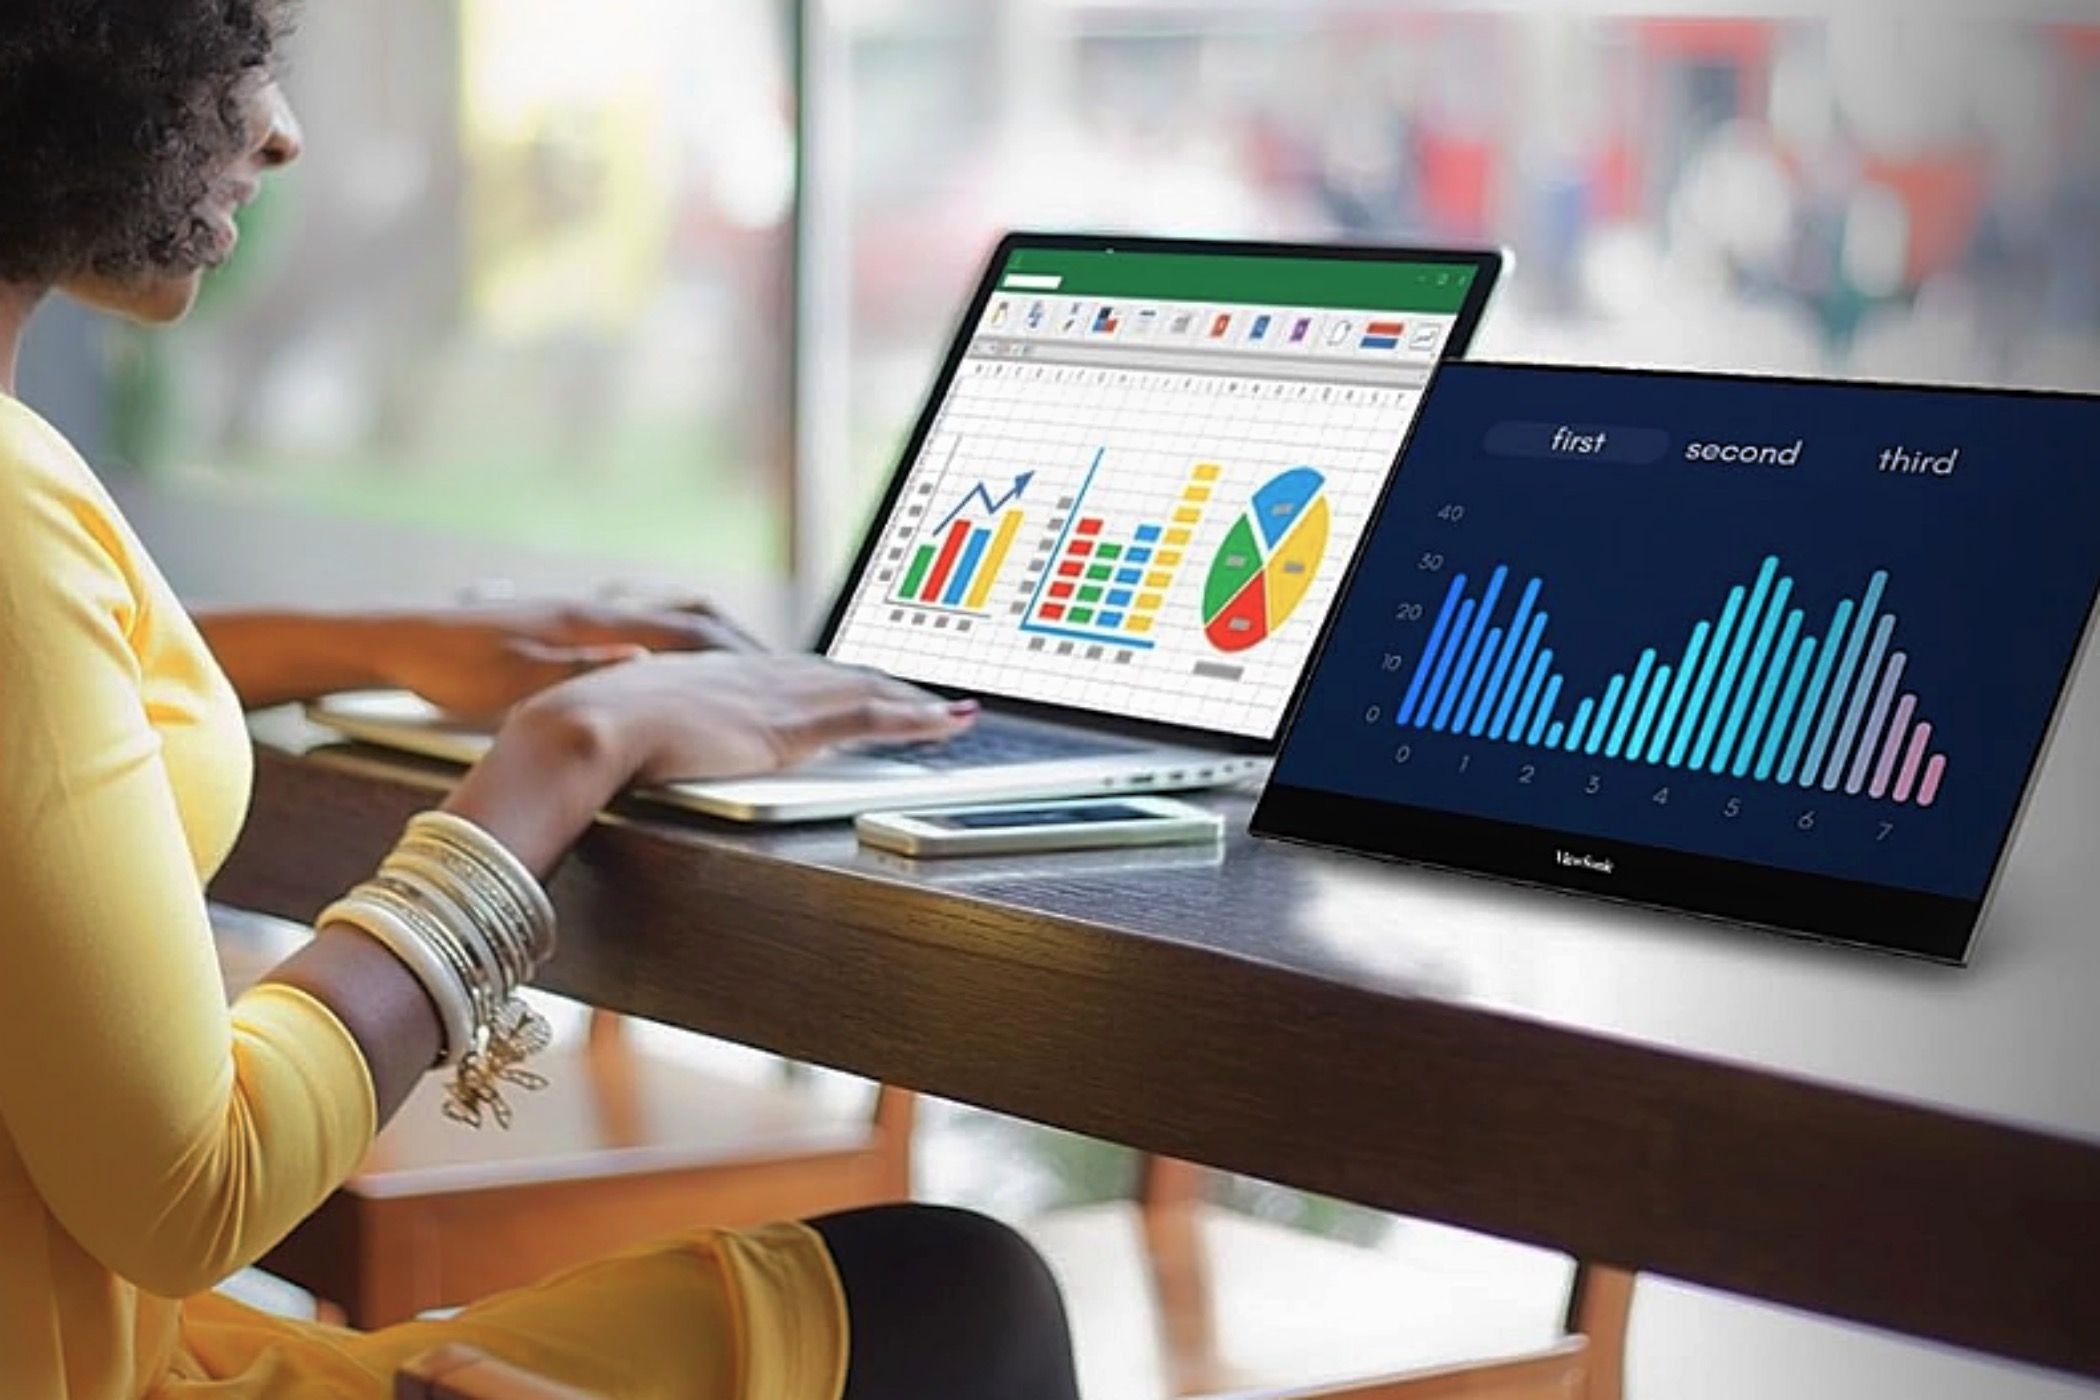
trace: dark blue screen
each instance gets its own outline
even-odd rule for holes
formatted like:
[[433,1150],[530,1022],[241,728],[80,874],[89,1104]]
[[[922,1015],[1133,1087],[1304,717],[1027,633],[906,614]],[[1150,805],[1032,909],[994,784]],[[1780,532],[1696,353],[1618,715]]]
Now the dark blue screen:
[[1970,900],[1985,892],[2092,610],[2100,563],[2100,399],[1455,363],[1441,369],[1348,589],[1276,769],[1276,783]]

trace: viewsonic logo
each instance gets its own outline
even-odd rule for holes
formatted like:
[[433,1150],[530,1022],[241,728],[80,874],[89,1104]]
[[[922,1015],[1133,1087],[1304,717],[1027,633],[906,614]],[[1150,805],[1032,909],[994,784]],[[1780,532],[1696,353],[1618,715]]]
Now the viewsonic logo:
[[1599,857],[1584,853],[1575,853],[1562,849],[1556,849],[1555,856],[1557,864],[1563,867],[1580,869],[1611,876],[1615,870],[1615,862],[1608,858]]

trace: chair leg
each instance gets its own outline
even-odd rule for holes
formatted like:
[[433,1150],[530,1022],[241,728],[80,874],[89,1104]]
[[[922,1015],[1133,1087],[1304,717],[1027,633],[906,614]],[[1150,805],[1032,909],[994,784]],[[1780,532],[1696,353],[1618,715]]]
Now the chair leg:
[[1176,1396],[1199,1395],[1218,1390],[1225,1382],[1217,1345],[1210,1273],[1200,1234],[1200,1208],[1209,1171],[1198,1164],[1147,1153],[1141,1160],[1138,1201],[1147,1259],[1159,1310],[1160,1331],[1171,1393]]
[[348,1325],[366,1332],[413,1320],[422,1311],[457,1301],[442,1298],[435,1251],[411,1214],[404,1218],[379,1209],[365,1216],[354,1296],[336,1300]]
[[1628,1328],[1636,1278],[1635,1274],[1579,1260],[1571,1287],[1565,1329],[1588,1340],[1585,1400],[1622,1400]]
[[873,1112],[873,1121],[880,1159],[881,1191],[885,1198],[900,1201],[910,1200],[912,1195],[913,1136],[916,1119],[916,1095],[910,1090],[887,1084],[878,1085]]

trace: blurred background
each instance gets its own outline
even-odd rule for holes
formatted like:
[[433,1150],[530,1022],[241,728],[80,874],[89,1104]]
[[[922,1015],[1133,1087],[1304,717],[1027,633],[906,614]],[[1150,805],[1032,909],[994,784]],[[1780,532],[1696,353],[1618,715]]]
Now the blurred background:
[[[1484,329],[1480,355],[2100,389],[2100,15],[2088,4],[1666,3],[1398,3],[1357,0],[309,0],[285,77],[307,128],[309,155],[248,213],[241,254],[179,331],[147,334],[53,305],[33,334],[23,389],[102,464],[178,587],[205,601],[432,602],[464,588],[696,587],[729,600],[780,640],[811,616],[874,502],[985,252],[1009,226],[1509,245],[1517,265]],[[1661,1286],[1636,1313],[1635,1395],[2071,1394],[2070,1387]],[[1560,1262],[1243,1181],[1220,1194],[1241,1215],[1406,1256],[1415,1293],[1350,1290],[1388,1318],[1434,1315],[1445,1342],[1463,1338],[1480,1302],[1535,1295],[1532,1322],[1549,1327]],[[948,1106],[927,1112],[920,1175],[928,1192],[1021,1216],[1128,1195],[1128,1153]],[[1329,1265],[1250,1268],[1299,1286]]]
[[2100,385],[2100,19],[2090,5],[1749,3],[1727,16],[1699,4],[1418,4],[1371,0],[621,0],[365,0],[305,6],[287,79],[310,133],[309,156],[254,209],[242,253],[179,335],[46,326],[37,368],[95,390],[64,406],[72,428],[114,460],[179,493],[277,505],[302,517],[385,523],[501,547],[511,573],[574,564],[725,590],[793,576],[798,618],[833,576],[904,436],[959,304],[997,232],[1015,226],[1508,244],[1518,266],[1486,328],[1481,354],[2081,388]]

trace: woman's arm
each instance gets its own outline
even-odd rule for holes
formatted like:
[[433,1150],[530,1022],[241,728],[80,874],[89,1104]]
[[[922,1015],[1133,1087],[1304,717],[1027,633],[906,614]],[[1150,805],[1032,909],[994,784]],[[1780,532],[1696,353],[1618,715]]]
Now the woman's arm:
[[[631,773],[631,759],[609,740],[612,719],[564,702],[525,707],[503,729],[496,744],[443,806],[497,836],[542,880]],[[437,1014],[422,986],[389,951],[361,931],[339,925],[320,927],[314,939],[263,979],[299,988],[332,1009],[361,1048],[370,1072],[378,1122],[387,1122],[437,1058],[442,1039]]]
[[[786,766],[830,745],[868,739],[901,742],[945,738],[971,722],[974,703],[950,704],[872,672],[840,668],[810,657],[767,657],[714,653],[648,658],[561,685],[520,705],[500,730],[495,743],[442,806],[492,834],[543,881],[610,798],[629,783],[747,774]],[[440,1042],[437,1015],[419,983],[381,946],[354,929],[323,926],[314,941],[264,978],[306,991],[334,1011],[365,1053],[380,1124],[391,1116],[435,1058]]]
[[382,658],[408,620],[405,616],[332,614],[317,612],[275,611],[271,612],[200,612],[193,619],[246,709],[257,709],[342,691],[385,687],[390,684]]
[[257,709],[348,690],[389,687],[409,688],[456,714],[491,715],[550,685],[644,651],[755,650],[749,636],[704,603],[635,609],[593,604],[524,604],[436,611],[344,612],[288,610],[199,612],[194,620],[246,709]]

